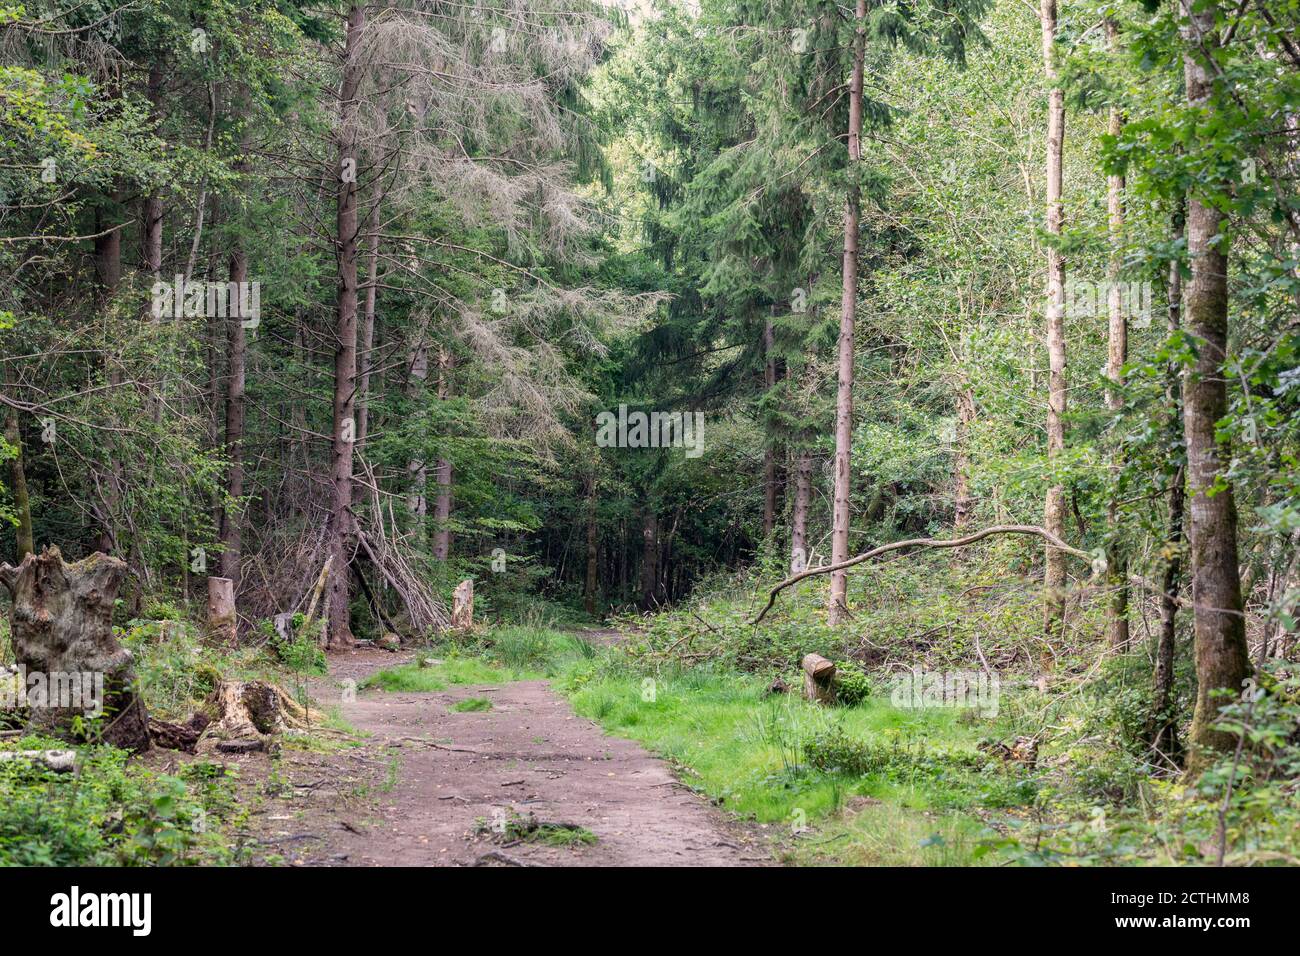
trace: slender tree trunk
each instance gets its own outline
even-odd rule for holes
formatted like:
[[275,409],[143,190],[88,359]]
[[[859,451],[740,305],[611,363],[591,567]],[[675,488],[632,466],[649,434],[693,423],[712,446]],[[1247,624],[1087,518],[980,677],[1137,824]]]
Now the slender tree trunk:
[[380,212],[384,197],[383,192],[379,190],[370,209],[366,224],[367,244],[367,278],[360,338],[359,355],[360,371],[357,402],[357,451],[363,453],[368,434],[368,425],[370,401],[370,385],[375,335],[379,243],[380,237]]
[[[832,535],[832,562],[847,560],[850,519],[852,415],[852,394],[854,374],[854,328],[857,293],[860,189],[852,185],[845,202],[841,318],[838,348],[838,380],[836,409]],[[861,157],[862,104],[865,39],[866,0],[856,0],[856,32],[849,105],[848,154],[850,170],[854,170]],[[841,571],[831,575],[828,612],[828,622],[833,625],[843,622],[847,612],[847,575]]]
[[[1128,324],[1121,293],[1120,274],[1123,255],[1125,181],[1123,175],[1109,175],[1108,180],[1108,208],[1110,253],[1108,267],[1108,348],[1106,404],[1115,421],[1123,409],[1123,368],[1128,358]],[[1108,644],[1115,649],[1123,652],[1130,647],[1129,608],[1129,592],[1127,578],[1127,557],[1121,541],[1119,493],[1122,452],[1117,446],[1112,453],[1112,490],[1108,508],[1108,525],[1107,584],[1109,591],[1107,618]],[[1119,107],[1111,106],[1109,113],[1109,134],[1117,138],[1122,132],[1123,120]],[[1107,37],[1112,53],[1118,49],[1118,25],[1109,17],[1106,22]]]
[[594,615],[596,611],[599,586],[599,530],[597,518],[597,501],[598,479],[594,466],[587,482],[586,521],[586,565],[584,589],[584,608],[589,615]]
[[[411,349],[406,387],[406,397],[415,403],[423,393],[429,372],[428,355],[427,325],[422,321],[418,325]],[[423,525],[427,510],[427,465],[422,457],[413,457],[408,461],[407,468],[408,475],[407,510],[415,518],[418,525]]]
[[[764,509],[763,532],[765,537],[770,537],[775,527],[779,494],[779,480],[778,449],[770,440],[764,451]],[[765,390],[770,393],[779,380],[779,370],[774,348],[774,328],[770,316],[765,323],[763,333],[763,344],[765,357],[764,378]]]
[[792,573],[797,573],[806,568],[808,559],[807,548],[807,525],[811,500],[813,463],[811,453],[806,450],[800,450],[796,460],[796,473],[795,494],[792,509],[791,544],[791,559],[790,564]]
[[351,646],[354,640],[350,625],[350,550],[355,529],[351,512],[353,481],[353,457],[356,432],[355,410],[357,362],[358,248],[356,113],[361,71],[358,48],[366,23],[365,7],[354,4],[348,12],[343,69],[339,98],[341,116],[338,156],[337,242],[338,256],[338,288],[335,335],[336,341],[333,407],[332,484],[328,554],[332,561],[327,639],[332,648]]
[[[232,314],[225,319],[228,349],[225,432],[225,453],[229,462],[227,488],[228,502],[221,513],[220,540],[223,547],[220,564],[220,575],[233,581],[235,593],[239,591],[242,542],[244,479],[243,440],[245,423],[246,339],[243,318],[237,309],[231,309]],[[247,255],[237,239],[229,263],[230,281],[237,290],[247,279]]]
[[975,417],[975,405],[974,394],[967,384],[962,383],[957,392],[956,401],[957,406],[956,453],[954,473],[954,528],[961,529],[968,525],[973,504],[969,488],[970,456],[970,433]]
[[[1182,460],[1183,420],[1179,389],[1179,370],[1177,362],[1170,362],[1166,371],[1166,400],[1171,410],[1169,425],[1169,453],[1180,460],[1170,484],[1167,505],[1166,557],[1161,586],[1160,627],[1154,669],[1152,714],[1147,736],[1153,747],[1171,760],[1177,760],[1180,752],[1176,716],[1173,712],[1178,600],[1181,582],[1186,472]],[[1170,265],[1167,286],[1168,310],[1168,330],[1171,336],[1181,327],[1182,280],[1180,263],[1175,259]],[[1173,217],[1173,238],[1178,239],[1185,235],[1185,199]]]
[[[1190,737],[1194,750],[1190,769],[1195,773],[1208,759],[1207,750],[1229,750],[1237,744],[1234,734],[1214,729],[1222,702],[1213,696],[1224,689],[1237,695],[1250,672],[1238,564],[1236,507],[1232,487],[1225,482],[1223,454],[1216,440],[1216,424],[1227,412],[1226,383],[1222,367],[1226,360],[1228,335],[1227,242],[1221,211],[1193,193],[1188,202],[1187,233],[1192,276],[1184,298],[1187,329],[1196,346],[1195,364],[1184,374],[1184,411],[1190,498],[1189,534],[1194,608],[1197,696]],[[1182,0],[1186,26],[1185,78],[1189,105],[1209,116],[1214,113],[1213,76],[1207,61],[1217,47],[1215,4]]]
[[[450,516],[452,505],[452,484],[453,474],[451,461],[440,456],[435,465],[435,480],[439,490],[435,502],[435,524],[434,557],[445,562],[449,557],[451,541]],[[451,388],[450,376],[452,367],[452,357],[450,352],[440,346],[438,360],[439,375],[438,384],[438,396],[440,400],[445,400],[449,397]]]
[[642,533],[643,537],[643,557],[641,569],[641,609],[651,611],[657,604],[660,548],[658,515],[648,504],[643,517]]
[[[1049,393],[1047,423],[1047,452],[1049,460],[1058,459],[1064,449],[1064,418],[1067,401],[1066,359],[1064,317],[1065,261],[1055,245],[1049,245],[1047,252],[1047,285],[1046,338],[1049,361]],[[1046,231],[1055,241],[1062,233],[1063,151],[1065,119],[1064,93],[1059,83],[1054,45],[1057,31],[1057,0],[1041,0],[1040,13],[1045,74],[1049,88],[1046,182]],[[1049,544],[1045,552],[1045,631],[1050,641],[1060,636],[1064,618],[1066,573],[1065,556]],[[1055,536],[1065,540],[1065,495],[1063,486],[1054,482],[1047,490],[1044,509],[1044,527]]]

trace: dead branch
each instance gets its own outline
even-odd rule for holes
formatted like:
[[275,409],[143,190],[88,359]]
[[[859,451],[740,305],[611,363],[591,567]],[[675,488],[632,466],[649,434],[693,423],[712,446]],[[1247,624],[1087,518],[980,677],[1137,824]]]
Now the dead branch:
[[890,543],[860,554],[841,562],[808,569],[790,576],[773,587],[769,593],[767,604],[750,624],[755,625],[761,622],[774,605],[780,592],[804,579],[849,568],[889,552],[911,548],[949,548],[964,547],[996,534],[1016,534],[1038,536],[1062,552],[1089,562],[1093,561],[1094,555],[1070,546],[1042,527],[1025,525],[999,525],[989,527],[958,539],[947,539],[919,538]]

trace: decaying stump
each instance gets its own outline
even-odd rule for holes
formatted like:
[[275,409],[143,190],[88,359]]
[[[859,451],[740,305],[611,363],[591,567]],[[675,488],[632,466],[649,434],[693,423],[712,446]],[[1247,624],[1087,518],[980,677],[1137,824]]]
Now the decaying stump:
[[208,578],[207,624],[210,636],[216,641],[230,645],[237,644],[237,622],[235,602],[234,581],[229,578],[213,576]]
[[269,738],[287,731],[307,730],[322,723],[325,718],[321,713],[304,707],[283,689],[264,681],[223,681],[218,684],[204,705],[204,715],[211,721],[198,740],[196,752],[203,753],[218,750],[226,752],[247,752],[264,749]]
[[801,660],[804,673],[804,692],[806,699],[823,704],[830,704],[835,702],[834,678],[836,671],[836,664],[818,654],[808,654]]
[[112,608],[127,567],[122,560],[98,552],[78,562],[65,565],[58,547],[48,547],[39,555],[28,555],[19,566],[0,565],[0,580],[12,594],[11,637],[17,663],[26,675],[30,730],[68,737],[78,717],[86,721],[84,726],[95,738],[125,749],[146,751],[150,744],[146,708],[137,693],[131,653],[116,642],[111,625]]
[[453,604],[450,627],[454,631],[470,630],[473,625],[473,608],[474,602],[473,579],[466,579],[457,586],[453,595]]

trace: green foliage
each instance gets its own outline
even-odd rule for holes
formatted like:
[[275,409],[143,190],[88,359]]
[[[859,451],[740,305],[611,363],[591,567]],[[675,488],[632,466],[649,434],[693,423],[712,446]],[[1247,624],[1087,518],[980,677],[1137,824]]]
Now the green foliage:
[[872,682],[861,666],[850,660],[837,662],[834,684],[837,703],[847,706],[854,706],[866,700],[873,692]]
[[[179,777],[156,773],[129,762],[127,753],[107,747],[81,748],[77,773],[59,774],[25,761],[0,761],[0,866],[209,865],[241,862],[242,849],[222,835],[222,826],[236,822],[239,816],[229,778],[215,774],[209,765],[190,765]],[[67,746],[57,741],[28,738],[0,745],[4,749],[32,749]]]

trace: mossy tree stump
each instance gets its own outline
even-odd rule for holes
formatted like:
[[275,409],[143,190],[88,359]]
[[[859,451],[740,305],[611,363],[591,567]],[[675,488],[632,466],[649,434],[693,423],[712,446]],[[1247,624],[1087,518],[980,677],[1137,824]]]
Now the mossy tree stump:
[[12,596],[11,635],[17,664],[25,670],[30,691],[39,679],[48,691],[42,695],[28,694],[30,730],[66,737],[72,736],[79,723],[89,737],[126,749],[144,752],[150,744],[146,707],[136,691],[132,655],[114,638],[111,621],[114,602],[127,569],[124,561],[98,552],[76,563],[64,563],[58,547],[49,547],[37,555],[28,554],[18,566],[0,565],[0,579]]

